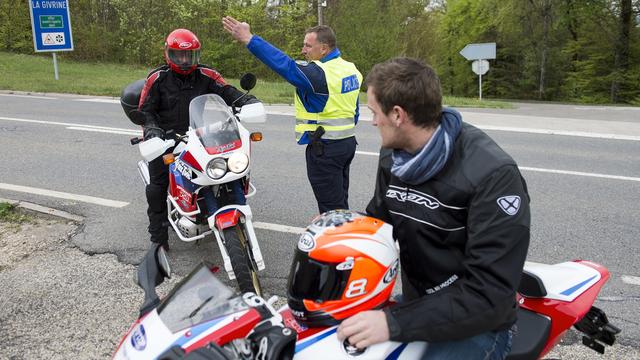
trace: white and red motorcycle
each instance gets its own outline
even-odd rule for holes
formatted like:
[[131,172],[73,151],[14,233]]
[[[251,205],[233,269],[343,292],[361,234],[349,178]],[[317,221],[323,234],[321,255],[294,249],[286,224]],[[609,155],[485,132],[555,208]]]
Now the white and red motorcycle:
[[[136,321],[118,346],[114,359],[263,359],[390,359],[420,359],[427,346],[425,342],[400,343],[388,341],[363,349],[358,349],[337,338],[336,327],[305,328],[295,320],[287,306],[275,311],[271,305],[274,300],[265,301],[253,294],[238,296],[216,279],[208,265],[201,264],[189,275],[153,310]],[[526,262],[518,295],[520,306],[517,323],[518,330],[513,341],[512,351],[507,358],[511,360],[540,359],[559,343],[566,332],[572,327],[583,333],[583,344],[600,353],[604,353],[604,345],[613,345],[620,329],[610,324],[604,312],[592,305],[609,276],[608,270],[601,265],[586,261],[579,260],[552,265]],[[169,272],[163,260],[163,250],[152,248],[139,269],[138,275],[147,300],[155,296],[155,288]]]
[[[153,138],[143,142],[138,138],[132,139],[132,144],[139,143],[139,149],[143,159],[138,164],[138,169],[145,184],[149,184],[148,163],[173,148],[172,152],[163,156],[164,162],[169,165],[169,188],[167,196],[168,220],[177,235],[182,241],[189,242],[200,240],[210,236],[215,237],[223,259],[224,267],[229,278],[237,281],[240,291],[261,294],[262,290],[257,273],[266,267],[252,223],[252,212],[245,200],[257,192],[250,180],[252,142],[262,140],[262,134],[258,132],[250,133],[242,123],[265,122],[266,112],[262,103],[245,104],[239,111],[229,107],[217,94],[206,94],[194,98],[189,105],[190,126],[186,134],[167,134],[166,139]],[[254,76],[252,83],[247,90],[256,82]]]

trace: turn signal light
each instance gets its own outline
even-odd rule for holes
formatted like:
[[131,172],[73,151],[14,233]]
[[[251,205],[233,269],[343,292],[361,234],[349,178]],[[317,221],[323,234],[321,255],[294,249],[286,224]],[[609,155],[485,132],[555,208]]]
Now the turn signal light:
[[163,155],[163,161],[165,165],[167,165],[172,164],[175,160],[174,154],[170,153],[171,154],[167,154]]
[[250,137],[251,141],[255,142],[262,141],[263,137],[261,132],[254,132],[250,134]]

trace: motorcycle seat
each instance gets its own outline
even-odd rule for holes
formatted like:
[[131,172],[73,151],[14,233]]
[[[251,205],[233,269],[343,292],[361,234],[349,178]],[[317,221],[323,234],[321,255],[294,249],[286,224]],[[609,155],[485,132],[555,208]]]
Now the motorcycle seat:
[[512,348],[506,360],[520,360],[537,359],[542,351],[550,333],[551,325],[551,320],[544,316],[523,308],[518,308],[518,317],[516,323],[517,329],[512,341]]
[[541,278],[535,274],[526,270],[523,270],[519,287],[518,292],[522,295],[526,297],[537,298],[541,298],[547,295],[547,291]]

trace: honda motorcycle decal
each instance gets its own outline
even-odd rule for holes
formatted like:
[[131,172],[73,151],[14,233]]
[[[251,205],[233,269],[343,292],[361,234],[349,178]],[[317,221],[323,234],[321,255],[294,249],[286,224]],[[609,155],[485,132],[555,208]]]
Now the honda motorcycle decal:
[[143,325],[139,324],[134,330],[132,333],[131,338],[131,343],[134,348],[139,351],[143,351],[146,347],[147,343],[146,333]]

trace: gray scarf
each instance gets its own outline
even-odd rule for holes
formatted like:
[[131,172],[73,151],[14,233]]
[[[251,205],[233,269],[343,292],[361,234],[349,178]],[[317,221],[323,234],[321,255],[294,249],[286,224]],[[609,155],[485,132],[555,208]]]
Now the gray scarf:
[[391,172],[401,180],[406,183],[413,185],[420,184],[428,180],[436,174],[443,168],[453,151],[453,146],[459,134],[462,124],[461,115],[456,110],[449,108],[443,108],[439,124],[428,143],[415,155],[402,150],[394,150],[392,154],[393,164]]

